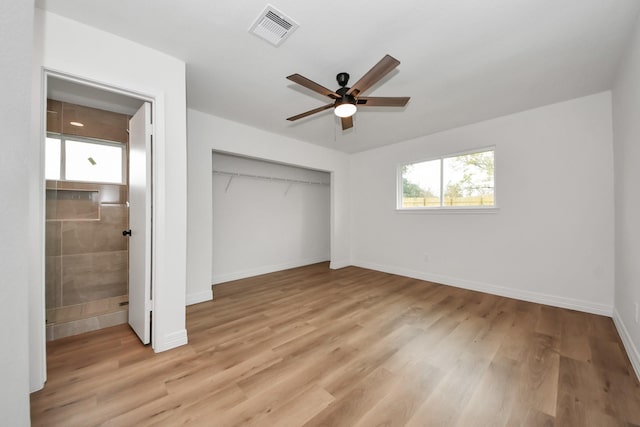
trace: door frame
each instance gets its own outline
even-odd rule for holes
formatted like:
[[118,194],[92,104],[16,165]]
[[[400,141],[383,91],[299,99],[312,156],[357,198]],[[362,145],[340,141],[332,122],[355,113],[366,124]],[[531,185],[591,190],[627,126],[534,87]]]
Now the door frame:
[[[42,319],[40,335],[41,351],[34,349],[40,356],[42,371],[42,385],[47,381],[46,356],[46,329],[45,274],[46,260],[45,256],[46,222],[46,189],[44,171],[44,162],[46,135],[48,80],[51,77],[68,81],[77,84],[91,87],[137,99],[151,104],[151,118],[154,128],[157,128],[158,121],[157,104],[163,102],[162,95],[152,95],[121,87],[110,83],[100,82],[84,77],[45,67],[42,67],[42,80],[40,98],[40,123],[39,136],[41,161],[39,170],[40,196],[40,222],[42,226],[40,234],[40,264],[41,302],[40,306]],[[151,240],[150,244],[151,250],[151,287],[152,313],[154,304],[156,288],[152,280],[155,276],[156,256],[156,229],[153,225],[153,219],[156,215],[155,208],[158,175],[157,158],[151,147],[146,153],[151,159],[152,170],[151,177],[151,197],[152,201],[151,212],[152,224],[150,224],[151,232],[147,238]],[[151,315],[151,344],[154,349],[157,315]]]

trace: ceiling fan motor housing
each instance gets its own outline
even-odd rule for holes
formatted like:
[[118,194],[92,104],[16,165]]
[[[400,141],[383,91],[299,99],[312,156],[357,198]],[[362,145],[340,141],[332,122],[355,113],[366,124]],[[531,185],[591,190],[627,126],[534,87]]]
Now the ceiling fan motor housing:
[[350,75],[349,74],[345,72],[340,72],[342,73],[337,74],[336,78],[339,85],[339,86],[344,87],[346,86],[350,77]]
[[346,94],[350,88],[348,87],[342,87],[338,89],[337,88],[336,93],[342,97],[337,101],[343,100],[341,101],[343,101],[355,103],[356,101],[355,97],[351,95]]

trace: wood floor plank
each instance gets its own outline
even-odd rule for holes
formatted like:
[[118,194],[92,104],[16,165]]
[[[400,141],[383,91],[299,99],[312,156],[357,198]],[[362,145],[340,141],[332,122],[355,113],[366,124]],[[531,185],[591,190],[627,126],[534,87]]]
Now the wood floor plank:
[[561,320],[562,328],[560,350],[561,355],[567,357],[577,360],[586,361],[590,361],[592,356],[589,340],[588,326],[585,321],[587,316],[582,313],[571,311],[563,312],[562,322]]
[[157,426],[155,427],[186,425],[195,426],[210,426],[219,414],[231,409],[247,399],[237,385],[233,384],[224,388],[216,387],[207,392],[201,388],[195,388],[183,394],[170,395],[171,403],[168,404],[142,407],[126,414],[120,419],[114,419],[115,425],[128,426]]
[[496,358],[491,362],[477,386],[475,392],[465,408],[456,424],[458,426],[484,426],[505,425],[511,416],[511,412],[518,396],[514,391],[514,386],[509,384],[509,379],[517,376],[518,362],[505,358]]
[[400,378],[390,388],[387,394],[358,420],[354,426],[361,427],[380,425],[389,427],[398,426],[404,426],[428,397],[436,388],[443,376],[443,372],[426,362],[417,360],[413,363],[408,363],[399,370],[393,373]]
[[336,399],[325,390],[317,386],[312,386],[299,395],[289,401],[276,410],[270,413],[266,416],[264,425],[271,425],[281,427],[295,427],[303,425],[311,419],[317,414],[325,409]]
[[466,407],[489,365],[490,361],[480,358],[475,358],[466,355],[453,361],[444,377],[426,400],[408,421],[406,425],[410,427],[443,426],[454,426]]
[[48,381],[44,389],[31,395],[31,413],[33,426],[302,426],[512,426],[640,426],[640,386],[611,318],[515,300],[354,267],[330,270],[326,262],[214,286],[215,300],[187,307],[188,345],[158,354],[141,344],[126,324],[47,343]]
[[376,370],[393,355],[398,352],[401,348],[422,332],[411,326],[406,325],[390,334],[375,342],[364,351],[360,351],[356,357],[348,363],[334,368],[319,381],[320,385],[322,386],[334,396],[339,397],[349,393],[361,380],[371,372]]
[[528,337],[530,344],[524,361],[519,365],[519,386],[518,395],[525,399],[529,408],[541,413],[556,416],[556,408],[560,359],[554,337],[534,332]]
[[327,408],[308,422],[304,424],[305,427],[326,426],[353,426],[387,394],[389,390],[400,378],[383,368],[377,368],[371,372],[354,386],[350,388],[348,393]]

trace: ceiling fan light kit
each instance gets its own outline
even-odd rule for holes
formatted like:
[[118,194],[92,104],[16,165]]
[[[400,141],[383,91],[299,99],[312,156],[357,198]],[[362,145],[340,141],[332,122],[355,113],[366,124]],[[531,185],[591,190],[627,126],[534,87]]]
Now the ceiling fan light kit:
[[407,97],[361,97],[360,95],[376,83],[400,64],[398,60],[386,54],[382,59],[351,87],[347,87],[350,75],[343,72],[338,74],[336,78],[340,88],[333,91],[298,74],[293,74],[286,78],[307,88],[332,99],[334,102],[288,118],[289,121],[294,121],[334,107],[334,114],[341,118],[343,131],[354,126],[352,118],[359,106],[377,106],[404,107],[411,98]]
[[353,116],[356,113],[357,109],[356,105],[354,103],[344,102],[334,107],[334,114],[338,117],[344,118]]
[[337,99],[334,104],[334,114],[339,117],[343,118],[352,116],[356,113],[357,109],[357,100],[352,96],[344,94],[341,99]]

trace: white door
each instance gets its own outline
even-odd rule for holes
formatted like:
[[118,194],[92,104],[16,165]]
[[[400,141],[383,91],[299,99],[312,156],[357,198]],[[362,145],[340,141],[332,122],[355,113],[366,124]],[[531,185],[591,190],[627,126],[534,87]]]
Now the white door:
[[151,201],[151,140],[152,136],[151,115],[151,105],[146,101],[129,122],[129,228],[129,315],[129,324],[144,344],[150,344],[151,314]]

